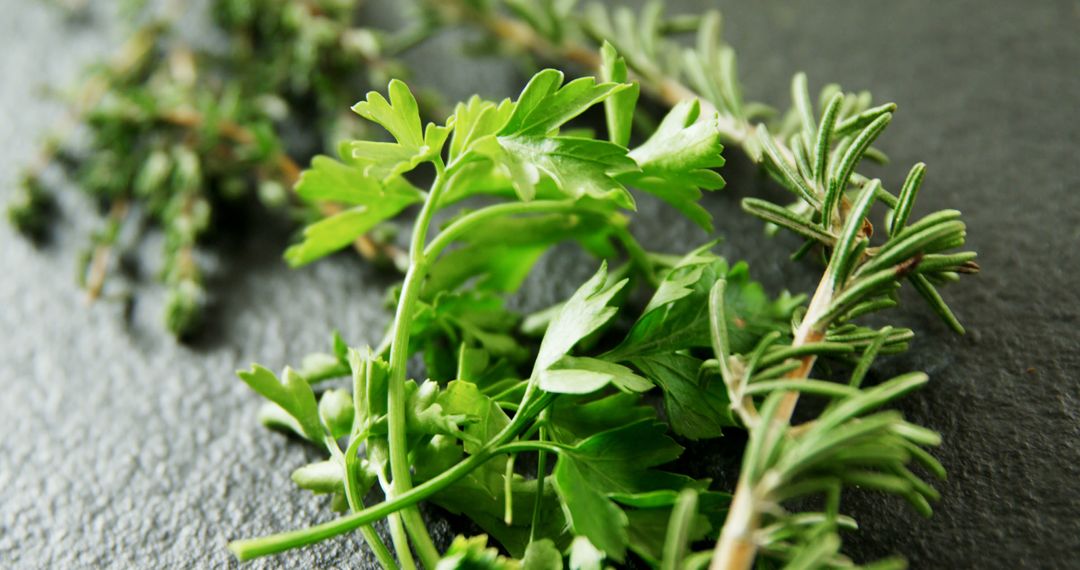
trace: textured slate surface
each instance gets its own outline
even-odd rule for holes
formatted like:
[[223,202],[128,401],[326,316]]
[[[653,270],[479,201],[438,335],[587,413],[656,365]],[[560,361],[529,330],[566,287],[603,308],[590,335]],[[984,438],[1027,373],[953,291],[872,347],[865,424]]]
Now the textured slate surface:
[[[933,382],[903,405],[910,418],[944,432],[940,457],[951,472],[934,519],[922,520],[898,501],[855,493],[847,503],[864,530],[847,538],[847,549],[862,560],[903,552],[916,568],[1067,568],[1080,561],[1080,379],[1080,296],[1075,281],[1080,272],[1080,168],[1076,159],[1080,141],[1080,11],[1075,2],[920,2],[721,3],[750,96],[785,105],[789,75],[800,68],[809,72],[813,89],[830,80],[898,102],[901,110],[881,145],[894,159],[879,175],[894,188],[911,162],[925,159],[930,167],[919,210],[960,206],[968,217],[970,244],[980,252],[984,274],[946,292],[971,333],[954,338],[915,299],[893,319],[920,332],[910,354],[888,361],[888,370],[925,369]],[[207,334],[193,346],[177,346],[158,327],[160,292],[142,285],[128,326],[116,302],[87,308],[73,281],[76,250],[95,223],[89,203],[72,194],[62,199],[63,224],[50,245],[38,251],[0,224],[0,567],[219,567],[233,564],[223,548],[227,539],[301,526],[333,516],[322,502],[293,490],[287,474],[311,456],[305,449],[254,425],[257,400],[231,374],[255,360],[276,368],[324,345],[327,330],[337,326],[352,343],[375,342],[388,316],[380,304],[387,280],[346,255],[294,272],[278,261],[288,231],[254,214],[221,232],[214,257],[216,306]],[[33,156],[34,142],[61,111],[37,94],[40,83],[71,82],[82,63],[106,51],[120,35],[101,21],[89,28],[66,25],[38,3],[4,0],[0,4],[0,198],[6,199],[20,165]],[[772,287],[805,290],[813,284],[814,267],[784,262],[791,239],[761,240],[760,225],[736,211],[739,196],[771,191],[734,152],[725,173],[730,188],[706,201],[727,240],[721,249],[730,257],[750,259],[755,274]],[[475,89],[492,96],[511,94],[520,80],[509,66],[492,61],[459,64],[450,38],[417,54],[421,83],[462,95]],[[249,567],[370,566],[357,537],[350,536]],[[682,249],[706,239],[666,209],[647,203],[635,229],[646,244]],[[543,262],[556,278],[537,276],[521,302],[535,304],[568,291],[590,268],[562,255]],[[694,445],[686,462],[724,478],[734,461],[720,444]],[[158,259],[152,246],[138,256],[144,277],[150,282]],[[449,525],[437,521],[437,532],[446,537]]]

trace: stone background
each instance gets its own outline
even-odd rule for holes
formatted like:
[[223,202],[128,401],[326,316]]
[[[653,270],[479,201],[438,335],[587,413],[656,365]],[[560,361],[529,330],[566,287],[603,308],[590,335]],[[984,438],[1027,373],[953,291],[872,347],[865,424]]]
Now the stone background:
[[[907,307],[889,318],[920,333],[910,354],[887,361],[888,370],[926,369],[933,382],[902,404],[910,419],[941,431],[946,439],[939,456],[950,471],[935,517],[924,521],[898,500],[853,492],[846,504],[864,528],[846,538],[846,549],[862,561],[902,552],[916,568],[1068,568],[1080,561],[1080,379],[1080,296],[1076,281],[1080,273],[1080,6],[1075,2],[885,1],[724,2],[727,37],[737,50],[748,96],[786,107],[789,76],[807,70],[813,91],[829,80],[898,103],[900,112],[880,144],[893,163],[874,172],[895,188],[911,163],[924,159],[930,166],[917,214],[944,207],[961,207],[985,273],[945,292],[970,334],[953,337],[912,294]],[[332,516],[324,503],[294,489],[288,474],[313,456],[307,449],[255,425],[258,400],[231,372],[256,360],[275,369],[325,345],[327,332],[336,326],[354,344],[376,341],[389,316],[380,303],[388,280],[346,254],[295,272],[279,261],[289,230],[260,212],[239,216],[217,234],[211,257],[215,309],[206,332],[194,345],[177,345],[159,327],[160,291],[151,281],[158,262],[155,243],[137,255],[144,276],[128,323],[119,302],[102,302],[88,309],[74,281],[75,254],[98,221],[90,204],[72,191],[61,198],[62,222],[51,243],[37,250],[0,223],[0,566],[11,568],[134,567],[174,568],[235,566],[223,547],[228,539],[303,526]],[[70,85],[83,64],[109,51],[122,35],[108,17],[96,17],[88,26],[66,23],[40,2],[0,0],[0,200],[6,201],[18,173],[62,108],[40,95],[41,85]],[[731,258],[744,258],[774,292],[783,286],[806,292],[814,283],[814,266],[785,262],[793,239],[761,240],[760,224],[737,211],[739,197],[775,191],[734,151],[724,172],[729,188],[705,200],[726,240],[720,249]],[[522,78],[512,66],[495,60],[462,60],[457,33],[415,52],[416,83],[463,95],[506,96],[518,91]],[[644,203],[634,229],[646,245],[684,251],[707,237],[653,201]],[[247,566],[254,567],[371,566],[356,535]],[[571,290],[593,267],[569,256],[548,258],[520,302],[535,305]],[[691,447],[684,460],[729,478],[737,439]],[[375,19],[394,23],[393,2],[375,2]],[[429,514],[440,537],[452,534],[452,526],[434,509]],[[670,2],[673,12],[701,9],[701,2]]]

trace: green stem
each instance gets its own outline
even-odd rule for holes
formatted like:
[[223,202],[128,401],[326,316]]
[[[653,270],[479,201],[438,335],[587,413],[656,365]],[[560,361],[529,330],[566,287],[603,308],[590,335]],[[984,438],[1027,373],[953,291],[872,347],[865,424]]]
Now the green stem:
[[424,259],[433,259],[455,241],[465,235],[473,228],[483,223],[496,218],[509,215],[567,212],[584,209],[582,205],[574,200],[538,200],[529,202],[515,202],[503,203],[486,207],[468,214],[455,221],[442,231],[433,239],[424,252]]
[[[307,528],[253,539],[240,540],[231,542],[228,547],[239,560],[247,560],[277,553],[311,544],[343,534],[386,517],[403,509],[411,507],[433,494],[441,491],[461,479],[493,457],[517,446],[527,449],[519,444],[505,444],[524,429],[531,417],[518,413],[511,422],[482,449],[439,475],[387,501],[331,521]],[[523,410],[529,409],[528,393],[520,405]]]
[[241,561],[271,554],[314,543],[347,532],[402,511],[406,526],[416,545],[424,565],[433,568],[438,559],[438,554],[415,507],[418,502],[456,482],[495,455],[518,449],[525,451],[559,451],[559,445],[541,442],[522,442],[504,445],[523,430],[529,421],[549,403],[551,396],[543,392],[538,399],[535,383],[531,382],[511,423],[483,449],[438,476],[415,487],[411,486],[405,425],[404,389],[410,332],[409,326],[429,263],[452,243],[477,225],[501,216],[561,212],[583,209],[572,200],[497,204],[471,213],[459,219],[444,230],[424,248],[427,232],[448,173],[440,160],[436,165],[436,180],[414,227],[410,250],[410,266],[406,274],[390,337],[390,375],[388,389],[388,437],[392,487],[386,501],[332,521],[304,529],[230,543],[229,548]]
[[[537,493],[534,504],[531,520],[529,539],[530,543],[536,540],[539,526],[541,521],[542,513],[543,500],[545,489],[547,452],[541,449],[538,454],[537,463]],[[540,443],[543,443],[547,436],[547,429],[541,426],[539,434]]]
[[651,287],[656,288],[659,284],[659,279],[654,270],[653,264],[649,257],[647,252],[633,236],[625,225],[615,225],[615,236],[626,250],[630,258],[632,264],[637,266],[648,281]]
[[[394,512],[387,517],[388,529],[403,570],[416,570],[416,565],[409,542],[407,531],[402,521],[401,512]],[[378,473],[378,480],[385,496],[390,496],[392,487],[386,473],[386,468],[384,464]],[[380,454],[384,457],[388,455],[388,444],[385,438],[381,438],[378,442],[369,442],[369,449],[376,447],[382,447]]]
[[[431,190],[414,225],[410,248],[410,265],[405,277],[395,317],[390,352],[390,375],[388,383],[388,434],[390,465],[392,485],[388,498],[392,499],[409,492],[412,487],[405,420],[405,385],[412,317],[419,297],[427,269],[427,258],[424,251],[428,230],[446,179],[445,169],[440,158],[435,163],[437,174]],[[417,508],[407,508],[401,514],[424,567],[431,569],[438,563],[439,555]]]
[[514,469],[517,455],[512,453],[509,457],[506,463],[504,477],[504,493],[505,497],[504,512],[504,521],[507,526],[513,526],[513,490],[512,486],[514,473]]
[[[324,442],[332,457],[342,465],[345,471],[346,477],[345,495],[351,511],[355,513],[361,511],[364,507],[355,473],[354,464],[349,458],[355,458],[360,438],[354,438],[344,455],[336,441],[327,434]],[[380,564],[386,570],[395,570],[399,568],[391,552],[371,525],[365,525],[360,528],[361,534],[372,550]]]
[[516,441],[518,442],[507,443],[500,446],[495,450],[498,453],[503,454],[518,453],[530,451],[539,452],[548,452],[557,454],[570,449],[570,447],[552,442],[536,441]]

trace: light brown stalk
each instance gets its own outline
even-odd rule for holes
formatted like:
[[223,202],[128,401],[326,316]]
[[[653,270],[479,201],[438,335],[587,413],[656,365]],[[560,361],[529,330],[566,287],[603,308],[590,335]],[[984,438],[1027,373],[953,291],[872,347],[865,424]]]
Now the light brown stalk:
[[[710,564],[710,570],[749,570],[753,565],[757,552],[756,533],[760,527],[761,507],[764,500],[765,489],[740,478]],[[829,306],[836,291],[830,271],[826,270],[812,299],[807,311],[795,333],[792,347],[798,347],[824,340],[826,323],[819,322]],[[772,425],[785,425],[789,423],[799,398],[799,392],[792,391],[785,394],[776,413],[772,418]],[[787,380],[805,380],[809,375],[816,361],[816,355],[807,355],[799,359],[799,366],[785,375]],[[759,426],[759,429],[769,430],[769,426]]]
[[[87,301],[92,302],[99,298],[105,282],[115,237],[111,237],[106,241],[99,244],[94,248],[89,266],[87,270],[86,290],[87,296]],[[116,200],[111,206],[107,222],[109,226],[122,223],[128,212],[128,202],[124,200]],[[117,230],[110,230],[113,234]]]

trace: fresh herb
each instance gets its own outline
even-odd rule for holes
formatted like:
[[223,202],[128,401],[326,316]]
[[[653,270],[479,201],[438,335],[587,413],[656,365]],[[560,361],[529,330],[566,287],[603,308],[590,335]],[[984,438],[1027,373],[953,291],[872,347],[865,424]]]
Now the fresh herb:
[[[323,148],[356,131],[359,123],[341,113],[357,89],[355,78],[367,77],[378,84],[402,71],[389,57],[427,36],[429,26],[421,25],[390,36],[359,25],[356,0],[323,0],[315,1],[215,0],[210,7],[216,31],[227,40],[218,48],[193,48],[175,25],[183,6],[176,2],[161,10],[127,1],[123,9],[136,28],[112,59],[91,66],[83,84],[70,97],[70,116],[42,146],[38,159],[24,170],[20,192],[7,211],[10,221],[25,235],[41,238],[47,228],[51,199],[46,187],[50,166],[60,166],[107,214],[103,227],[92,235],[80,268],[80,281],[91,300],[101,296],[120,249],[134,248],[145,222],[160,228],[165,236],[160,277],[168,289],[165,311],[166,328],[181,337],[197,330],[207,298],[198,244],[214,226],[214,215],[220,205],[256,197],[272,209],[290,208],[290,189],[300,171],[292,156],[306,157],[310,150],[287,142],[283,134],[299,124],[316,125],[316,148]],[[359,245],[373,257],[380,252],[370,239]]]
[[[377,481],[388,499],[367,509],[350,502],[353,513],[321,529],[231,544],[240,558],[266,554],[390,518],[390,531],[401,567],[413,567],[413,550],[425,567],[433,567],[440,557],[412,505],[425,499],[471,517],[516,557],[544,557],[536,549],[568,548],[575,536],[585,537],[593,555],[624,561],[628,551],[655,560],[660,552],[630,537],[666,517],[679,490],[690,484],[704,492],[709,484],[657,469],[682,453],[654,412],[638,395],[655,383],[604,356],[593,340],[605,333],[631,282],[658,283],[672,271],[663,257],[646,254],[626,229],[625,211],[635,203],[624,182],[666,172],[718,186],[718,177],[700,174],[707,165],[721,163],[713,119],[692,109],[673,112],[668,127],[654,136],[685,143],[650,141],[634,149],[599,138],[560,135],[560,128],[592,106],[633,89],[630,84],[579,79],[564,84],[562,73],[550,69],[537,74],[515,101],[487,102],[476,97],[459,105],[445,124],[422,126],[414,97],[402,82],[391,81],[388,98],[373,92],[353,110],[386,128],[394,142],[359,141],[343,145],[342,162],[318,157],[297,186],[304,197],[350,203],[352,208],[309,227],[303,241],[286,254],[293,263],[305,263],[346,245],[359,231],[397,215],[404,203],[420,202],[404,282],[396,295],[396,315],[383,348],[347,350],[339,343],[334,355],[313,358],[308,378],[326,379],[325,370],[353,374],[353,410],[344,459],[338,462],[334,493],[345,496]],[[588,250],[612,257],[620,249],[640,255],[611,274],[603,268],[564,303],[530,320],[544,332],[539,344],[531,343],[516,330],[521,318],[505,308],[503,293],[515,290],[542,252],[565,240],[576,240]],[[337,445],[333,422],[319,416],[311,386],[300,381],[306,373],[286,370],[283,385],[260,367],[241,377],[274,403],[263,417],[323,446]],[[446,374],[419,384],[407,379],[406,364],[416,351],[423,351],[429,370]],[[463,207],[429,240],[434,214],[481,195],[490,203],[476,209]],[[427,191],[415,187],[402,176],[426,162],[436,171]],[[515,470],[515,456],[537,452],[541,470],[526,478]],[[302,481],[312,490],[328,490],[322,462],[299,471],[320,475]],[[634,106],[622,104],[617,111],[619,120],[630,120]],[[716,517],[724,502],[721,494],[709,493]],[[333,389],[321,397],[345,397]]]
[[[795,80],[797,126],[784,137],[791,154],[778,150],[778,137],[759,126],[744,144],[760,150],[764,166],[800,200],[787,207],[747,198],[743,209],[808,239],[803,253],[819,246],[829,259],[821,285],[803,310],[804,296],[768,297],[742,264],[731,265],[704,246],[678,258],[648,252],[626,229],[634,201],[629,186],[654,193],[705,227],[712,222],[696,202],[702,189],[717,188],[724,115],[695,101],[677,104],[643,144],[628,149],[637,91],[613,46],[602,46],[602,84],[587,76],[565,83],[560,71],[536,73],[516,101],[468,100],[443,125],[422,125],[414,97],[403,83],[391,81],[387,98],[374,92],[353,109],[390,132],[393,142],[358,141],[342,145],[340,161],[318,157],[297,186],[307,199],[346,202],[353,208],[316,223],[286,255],[295,264],[313,262],[415,202],[420,204],[392,326],[378,348],[349,349],[335,336],[333,354],[310,356],[300,372],[285,369],[283,383],[261,367],[240,376],[270,401],[263,420],[327,448],[332,459],[300,468],[293,477],[303,488],[333,494],[353,512],[315,527],[229,544],[239,559],[268,555],[360,529],[385,565],[414,568],[413,551],[424,567],[549,567],[594,568],[635,558],[665,568],[749,568],[757,559],[803,567],[855,565],[839,553],[838,529],[854,525],[838,508],[844,484],[895,492],[926,513],[937,493],[907,466],[914,461],[938,475],[943,469],[924,448],[939,442],[936,433],[877,409],[927,381],[916,372],[867,388],[861,387],[876,356],[904,350],[913,332],[889,327],[875,331],[851,322],[858,316],[895,305],[899,280],[911,280],[951,324],[956,322],[933,286],[977,269],[971,253],[948,253],[963,244],[964,228],[955,212],[945,210],[911,223],[910,210],[923,176],[918,165],[897,196],[854,172],[895,108],[846,103],[848,96],[832,92],[814,117],[802,75]],[[566,239],[603,258],[629,260],[609,272],[606,264],[565,302],[530,316],[516,315],[504,303],[543,253]],[[739,483],[733,495],[666,468],[683,450],[668,433],[691,439],[716,438],[731,429],[746,429],[750,436]],[[414,506],[425,499],[474,520],[514,558],[501,558],[483,538],[459,539],[440,556]],[[568,122],[602,101],[609,140],[560,134]],[[790,415],[802,392],[831,400],[815,419],[793,427]],[[842,382],[810,377],[817,358],[853,363],[853,372]],[[884,202],[888,238],[871,246],[870,205]],[[822,512],[789,513],[785,502],[811,494],[826,497]],[[353,393],[329,388],[316,406],[314,383],[351,373]],[[388,518],[396,562],[369,528]],[[403,177],[424,163],[436,172],[425,190]],[[429,380],[408,380],[410,356],[422,354]],[[368,508],[356,500],[377,483],[386,499]],[[663,397],[664,419],[641,396],[653,389]],[[630,291],[651,289],[651,300],[637,312]],[[458,208],[430,239],[437,212]],[[615,324],[619,314],[639,314],[628,330]],[[537,455],[527,470],[515,460],[523,452]],[[693,550],[695,543],[717,540],[716,550]]]

